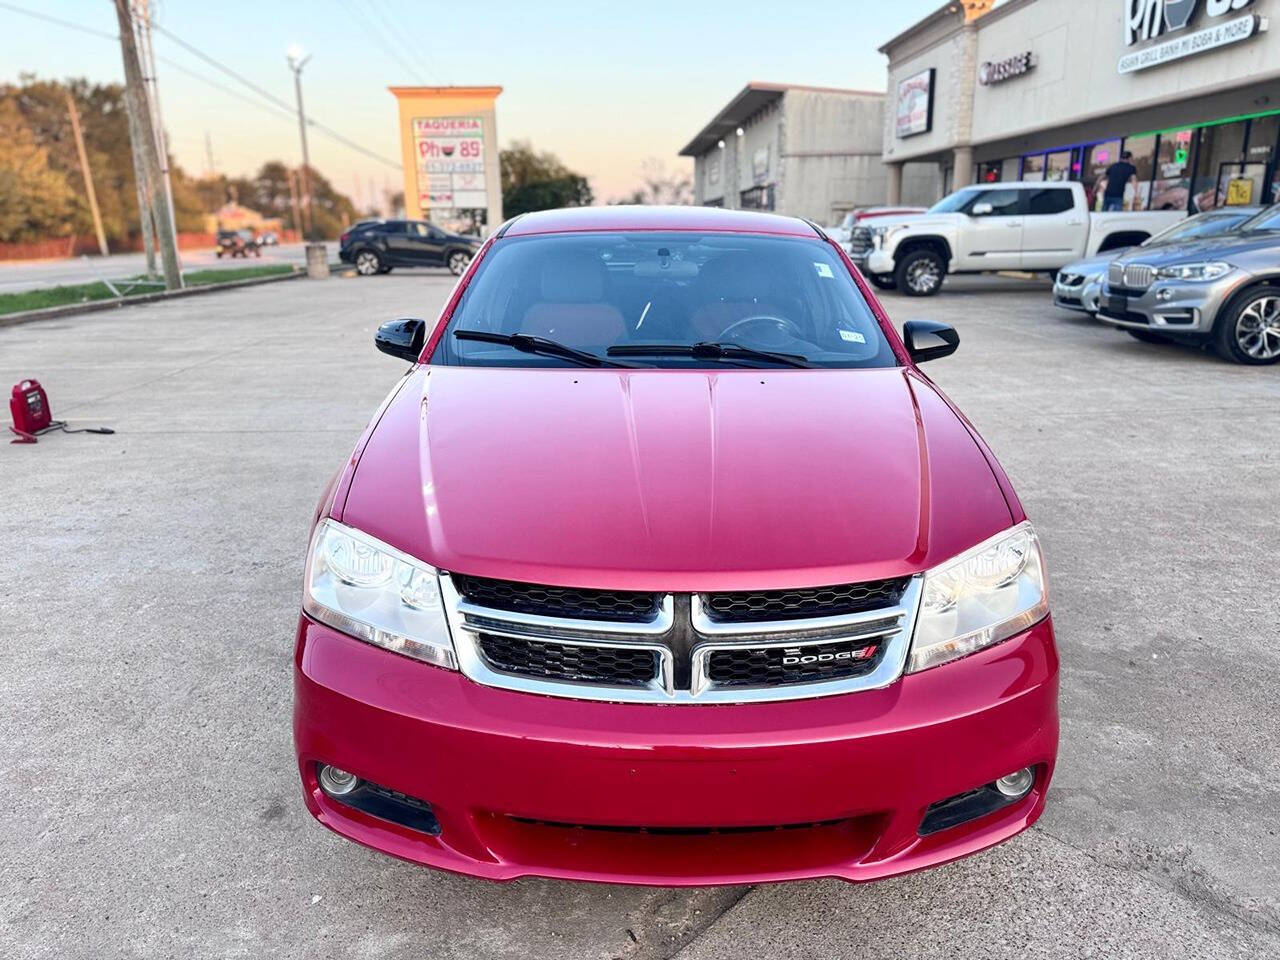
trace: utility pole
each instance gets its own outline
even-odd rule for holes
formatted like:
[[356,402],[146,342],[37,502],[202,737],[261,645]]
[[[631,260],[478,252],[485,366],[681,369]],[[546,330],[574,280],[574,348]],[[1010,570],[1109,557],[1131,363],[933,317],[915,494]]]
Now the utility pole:
[[177,253],[171,206],[161,184],[161,176],[156,137],[150,111],[147,105],[131,13],[127,0],[114,0],[117,14],[126,84],[126,97],[133,98],[140,138],[133,144],[141,156],[148,204],[156,212],[155,221],[163,267],[166,289],[181,289],[183,284]]
[[213,177],[216,173],[210,134],[206,129],[205,136],[207,171],[209,177]]
[[89,204],[101,255],[107,257],[108,249],[86,151],[80,126],[78,112],[72,92],[68,88],[67,101],[71,124],[85,185],[87,199]]
[[[168,204],[170,228],[176,238],[176,218],[171,185],[169,154],[160,105],[151,28],[150,0],[136,0],[136,7],[139,18],[138,37],[146,98],[151,114],[164,189]],[[182,260],[179,254],[179,267]]]
[[143,245],[146,261],[146,271],[148,276],[156,276],[156,257],[157,247],[154,228],[154,215],[146,187],[145,171],[139,151],[139,147],[143,142],[137,117],[136,105],[133,97],[126,94],[125,101],[128,124]]
[[310,178],[310,166],[301,83],[301,71],[313,56],[309,54],[303,57],[301,50],[295,47],[290,49],[287,55],[287,61],[295,76],[295,85],[303,162],[301,173],[301,190],[310,233],[314,228],[314,216]]
[[291,206],[293,222],[299,240],[304,240],[297,183],[294,171],[286,169],[286,175],[290,193]]

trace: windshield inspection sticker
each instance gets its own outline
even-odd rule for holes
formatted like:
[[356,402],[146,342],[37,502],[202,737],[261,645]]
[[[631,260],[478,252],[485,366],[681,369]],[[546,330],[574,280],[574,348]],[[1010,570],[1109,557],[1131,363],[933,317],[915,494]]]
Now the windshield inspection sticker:
[[832,269],[828,264],[820,262],[815,262],[814,265],[818,275],[821,277],[829,278],[833,278],[834,276]]
[[846,330],[840,330],[839,333],[843,340],[861,344],[865,344],[866,340],[864,335],[858,332]]

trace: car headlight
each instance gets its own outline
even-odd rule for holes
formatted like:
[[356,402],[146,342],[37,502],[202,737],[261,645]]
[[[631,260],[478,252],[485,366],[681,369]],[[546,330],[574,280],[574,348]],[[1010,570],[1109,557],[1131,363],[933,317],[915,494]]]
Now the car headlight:
[[458,667],[445,615],[437,570],[355,529],[327,519],[317,524],[309,551],[304,609],[312,618],[342,632],[384,648],[451,670]]
[[1048,615],[1048,605],[1043,563],[1037,535],[1029,522],[1024,522],[925,573],[920,609],[913,637],[907,672],[918,672],[969,655],[1020,633]]
[[871,234],[874,245],[878,248],[884,246],[885,242],[895,234],[905,229],[905,226],[899,225],[897,226],[876,226],[871,228]]
[[1190,281],[1212,281],[1224,276],[1232,270],[1232,266],[1228,263],[1215,261],[1183,264],[1157,268],[1155,274],[1157,278]]

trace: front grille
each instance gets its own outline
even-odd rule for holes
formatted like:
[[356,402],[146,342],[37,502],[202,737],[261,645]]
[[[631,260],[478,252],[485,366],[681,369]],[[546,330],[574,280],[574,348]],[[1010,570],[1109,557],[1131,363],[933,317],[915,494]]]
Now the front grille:
[[1100,312],[1102,316],[1134,324],[1150,325],[1150,318],[1145,314],[1133,311],[1125,311],[1113,310],[1108,307],[1104,301],[1100,307]]
[[852,229],[850,236],[850,249],[853,256],[860,256],[867,254],[873,247],[872,235],[869,227],[859,226]]
[[642,826],[587,824],[545,820],[511,815],[510,820],[527,825],[560,829],[596,831],[615,833],[666,836],[697,836],[759,833],[790,830],[800,830],[835,826],[849,821],[843,819],[755,826],[688,827],[678,826]]
[[518,638],[482,633],[479,637],[479,648],[486,661],[495,669],[511,674],[546,680],[595,683],[618,686],[643,687],[659,677],[658,653],[650,649],[561,643],[533,638]]
[[1108,265],[1108,284],[1112,287],[1126,287],[1144,291],[1151,285],[1155,278],[1154,268],[1148,265],[1140,264],[1124,264],[1113,262]]
[[796,647],[730,648],[713,651],[708,658],[707,676],[715,683],[726,686],[747,687],[769,686],[819,682],[863,676],[874,670],[883,654],[883,645],[877,640],[848,639],[825,644]]
[[572,589],[445,574],[441,581],[460,670],[473,680],[493,687],[589,700],[640,703],[701,703],[765,701],[831,695],[882,686],[897,678],[905,660],[922,582],[915,576],[812,588],[693,594],[660,594]]
[[883,580],[808,589],[800,589],[707,594],[702,595],[703,606],[709,618],[718,622],[754,622],[797,619],[842,615],[895,606],[902,596],[911,578],[896,578]]
[[624,622],[645,622],[653,619],[659,609],[659,596],[653,593],[566,588],[453,574],[453,579],[461,595],[471,603],[500,610],[556,617]]

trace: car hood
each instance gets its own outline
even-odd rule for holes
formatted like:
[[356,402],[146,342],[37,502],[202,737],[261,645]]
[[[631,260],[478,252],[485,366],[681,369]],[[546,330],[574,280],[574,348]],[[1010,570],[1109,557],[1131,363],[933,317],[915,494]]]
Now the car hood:
[[953,226],[961,219],[967,219],[967,215],[952,213],[917,213],[880,216],[868,219],[856,225],[870,229],[880,227],[908,226],[917,229],[947,228]]
[[1126,251],[1118,260],[1127,263],[1140,263],[1156,266],[1184,262],[1195,259],[1230,260],[1232,256],[1251,253],[1258,250],[1275,249],[1280,250],[1280,233],[1270,232],[1260,233],[1232,233],[1209,238],[1195,238]]
[[1072,262],[1061,268],[1059,273],[1075,274],[1087,277],[1105,272],[1108,264],[1119,256],[1122,251],[1112,251],[1112,252]]
[[925,569],[1010,526],[1014,518],[989,463],[967,427],[925,379],[904,369],[716,372],[438,367],[420,367],[406,379],[368,439],[339,518],[439,568],[481,576],[583,587],[689,590],[811,586],[896,576]]

